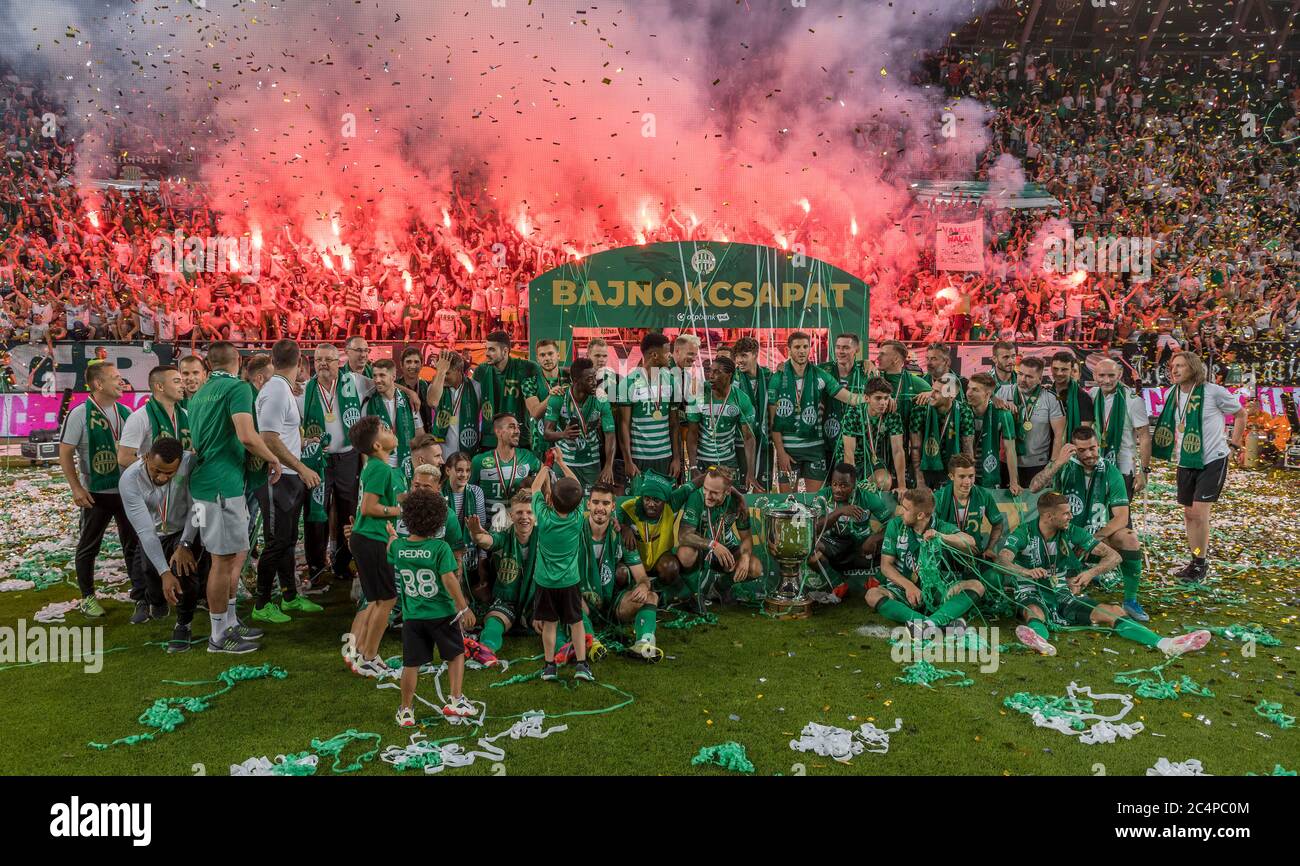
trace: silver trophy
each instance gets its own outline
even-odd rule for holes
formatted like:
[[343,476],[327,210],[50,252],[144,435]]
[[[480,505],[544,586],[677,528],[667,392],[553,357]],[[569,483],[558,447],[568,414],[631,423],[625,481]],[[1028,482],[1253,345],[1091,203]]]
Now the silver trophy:
[[769,614],[781,619],[805,619],[811,616],[812,601],[804,595],[807,572],[807,561],[813,549],[815,521],[813,511],[792,499],[764,515],[768,554],[777,565],[777,589],[765,599],[764,606]]

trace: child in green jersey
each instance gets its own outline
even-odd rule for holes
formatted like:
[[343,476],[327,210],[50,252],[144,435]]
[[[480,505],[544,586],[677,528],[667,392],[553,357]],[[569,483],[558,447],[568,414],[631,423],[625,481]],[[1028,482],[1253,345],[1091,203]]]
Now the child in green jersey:
[[463,628],[472,628],[476,622],[461,590],[455,557],[446,541],[437,537],[446,524],[448,512],[446,501],[434,490],[422,488],[411,491],[401,505],[402,518],[411,535],[400,539],[390,524],[387,559],[394,569],[404,622],[402,631],[403,663],[401,678],[401,704],[397,713],[397,724],[407,728],[416,724],[412,704],[420,667],[431,662],[435,645],[447,666],[451,701],[441,709],[447,717],[468,717],[476,712],[462,692],[465,662]]

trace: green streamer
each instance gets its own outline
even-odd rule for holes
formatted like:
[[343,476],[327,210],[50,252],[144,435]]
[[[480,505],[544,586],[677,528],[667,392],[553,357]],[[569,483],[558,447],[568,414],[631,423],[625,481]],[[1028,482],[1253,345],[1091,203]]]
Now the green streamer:
[[1262,646],[1271,647],[1281,646],[1282,642],[1261,626],[1253,623],[1246,624],[1234,624],[1226,626],[1196,626],[1205,629],[1218,636],[1226,639],[1247,642],[1252,641]]
[[717,614],[707,613],[699,615],[692,615],[683,610],[677,610],[675,619],[662,625],[666,629],[691,629],[703,625],[715,625],[718,621]]
[[1003,703],[1004,707],[1029,715],[1039,713],[1048,719],[1057,718],[1064,718],[1072,729],[1082,731],[1085,727],[1084,721],[1077,716],[1084,713],[1090,714],[1094,713],[1094,705],[1092,700],[1044,695],[1035,695],[1030,693],[1020,692],[1006,698]]
[[[1185,674],[1177,681],[1167,681],[1162,670],[1179,659],[1175,656],[1151,668],[1137,669],[1117,673],[1112,680],[1118,684],[1134,686],[1136,695],[1144,698],[1160,700],[1176,700],[1183,695],[1193,695],[1212,698],[1216,695],[1207,688],[1202,686]],[[1156,679],[1139,676],[1146,673],[1156,674]]]
[[926,661],[920,660],[905,668],[903,676],[895,676],[895,681],[902,684],[921,685],[932,689],[932,683],[951,677],[962,677],[961,681],[944,684],[949,686],[964,687],[972,685],[974,681],[968,677],[961,670],[946,670],[938,669]]
[[732,771],[750,774],[755,773],[755,767],[748,758],[745,747],[735,741],[729,741],[721,744],[703,747],[700,751],[691,761],[692,765],[713,764]]
[[1261,700],[1255,708],[1256,714],[1273,722],[1284,730],[1295,728],[1296,717],[1283,712],[1283,704]]
[[[312,739],[310,744],[312,750],[322,757],[333,757],[332,773],[345,774],[360,770],[367,763],[373,760],[380,750],[380,735],[375,733],[359,732],[354,729],[349,729],[326,740]],[[352,763],[340,767],[341,755],[351,742],[374,740],[374,748],[359,755]]]
[[287,677],[287,671],[269,664],[258,666],[236,665],[219,674],[216,679],[199,681],[183,681],[163,680],[163,683],[187,686],[208,685],[220,682],[223,687],[211,693],[195,697],[157,699],[138,718],[139,724],[154,730],[119,738],[107,744],[94,742],[87,743],[89,747],[99,750],[105,750],[116,745],[133,745],[154,740],[161,734],[173,732],[188,719],[186,713],[194,714],[209,710],[212,700],[230,691],[236,683],[270,677],[281,680]]
[[[1277,776],[1296,776],[1298,775],[1297,771],[1288,771],[1280,764],[1275,764],[1272,772],[1264,775]],[[1244,775],[1251,776],[1256,776],[1261,775],[1251,772],[1249,772]]]

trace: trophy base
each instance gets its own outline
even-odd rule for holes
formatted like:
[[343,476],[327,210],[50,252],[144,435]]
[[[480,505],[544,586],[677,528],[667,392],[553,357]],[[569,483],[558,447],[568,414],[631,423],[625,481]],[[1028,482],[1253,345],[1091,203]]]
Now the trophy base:
[[764,608],[768,614],[777,619],[801,620],[811,618],[813,603],[809,598],[796,597],[768,596],[764,601]]

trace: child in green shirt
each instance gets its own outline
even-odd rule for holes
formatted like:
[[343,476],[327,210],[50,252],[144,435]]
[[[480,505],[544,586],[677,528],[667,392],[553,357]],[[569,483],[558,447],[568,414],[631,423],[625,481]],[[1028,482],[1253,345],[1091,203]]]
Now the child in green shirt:
[[[586,656],[587,645],[580,585],[580,552],[586,520],[582,486],[557,449],[552,449],[553,459],[558,462],[565,476],[552,483],[550,463],[543,467],[533,485],[533,509],[536,519],[535,537],[546,540],[539,547],[533,573],[535,589],[533,620],[541,623],[545,661],[541,680],[557,679],[556,636],[559,622],[568,627],[575,659],[575,679],[594,681]],[[549,486],[549,498],[544,491]]]
[[436,491],[422,488],[411,491],[403,501],[400,513],[410,536],[400,539],[390,523],[387,559],[394,569],[397,589],[401,596],[403,620],[402,638],[403,664],[401,679],[401,703],[395,719],[401,727],[410,727],[416,724],[412,704],[420,667],[431,662],[435,645],[447,666],[450,688],[450,702],[441,709],[445,717],[460,718],[474,715],[475,709],[462,692],[465,662],[463,628],[473,628],[476,620],[461,590],[456,560],[447,541],[437,537],[446,524],[448,510],[446,500]]
[[398,443],[395,433],[376,416],[366,416],[354,424],[349,433],[352,446],[368,458],[360,476],[360,494],[349,545],[357,566],[358,576],[367,605],[354,621],[355,649],[344,655],[350,668],[361,676],[378,677],[391,673],[378,655],[379,645],[397,596],[393,569],[388,559],[387,548],[391,528],[400,516],[399,502],[405,497],[406,485],[402,473],[388,465],[387,458]]

